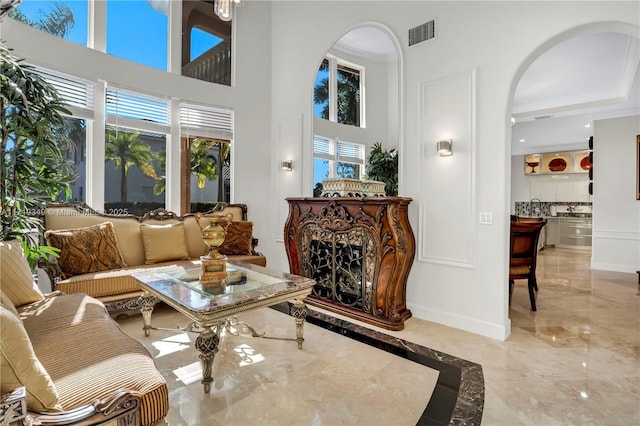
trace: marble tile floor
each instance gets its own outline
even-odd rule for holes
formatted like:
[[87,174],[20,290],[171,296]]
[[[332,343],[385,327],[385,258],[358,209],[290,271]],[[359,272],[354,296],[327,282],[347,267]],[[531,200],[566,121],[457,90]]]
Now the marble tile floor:
[[[516,281],[510,313],[512,325],[511,336],[504,342],[414,318],[407,320],[404,331],[394,332],[369,328],[482,365],[485,383],[482,425],[640,425],[640,292],[637,275],[590,270],[590,251],[547,248],[538,257],[538,312],[531,312],[525,281]],[[175,381],[184,380],[192,384],[173,384],[171,411],[166,420],[169,425],[265,424],[294,425],[406,425],[415,424],[429,398],[424,391],[424,383],[434,380],[438,374],[400,359],[387,364],[388,356],[363,348],[359,342],[327,339],[328,330],[306,325],[305,357],[292,342],[230,336],[216,363],[241,358],[254,365],[264,356],[273,366],[254,370],[241,368],[222,380],[226,392],[204,396],[199,382],[197,356],[187,337],[171,332],[154,332],[150,350],[159,357],[170,356],[170,350],[191,362],[177,359],[166,364]],[[251,313],[247,320],[256,324],[271,322],[278,311],[265,309]],[[120,320],[124,331],[141,338],[140,317]],[[154,325],[175,326],[175,313],[168,312],[166,316],[156,315]],[[268,333],[282,336],[293,332],[293,321],[286,321]],[[271,398],[256,397],[255,387],[270,393]],[[331,372],[332,381],[318,373],[318,369]],[[394,406],[393,415],[384,415]],[[284,362],[281,354],[291,356]]]
[[424,321],[409,319],[403,332],[403,338],[481,364],[485,381],[485,400],[482,425],[608,425],[623,426],[640,425],[640,291],[637,274],[590,270],[590,251],[555,248],[546,248],[539,253],[537,272],[538,283],[537,312],[531,312],[526,280],[517,280],[509,313],[512,328],[510,337],[504,342]]
[[[201,379],[201,368],[197,353],[193,347],[194,334],[174,331],[177,325],[183,327],[189,322],[186,318],[165,305],[158,305],[152,316],[152,325],[174,330],[154,330],[148,339],[142,334],[140,315],[118,319],[123,330],[143,343],[153,355],[169,386],[170,411],[165,420],[167,425],[264,425],[415,424],[421,417],[442,375],[440,371],[382,350],[317,326],[311,317],[305,327],[304,349],[298,351],[296,341],[225,335],[214,361],[213,372],[214,381],[210,394],[204,394]],[[258,330],[268,329],[268,336],[296,337],[293,317],[274,309],[264,308],[239,315],[239,320],[247,322]],[[355,327],[364,331],[363,338],[376,331]],[[317,321],[320,312],[312,314]]]

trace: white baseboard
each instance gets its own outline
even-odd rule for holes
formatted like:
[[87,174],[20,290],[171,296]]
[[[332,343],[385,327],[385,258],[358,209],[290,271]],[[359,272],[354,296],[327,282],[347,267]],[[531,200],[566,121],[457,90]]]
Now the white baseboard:
[[511,328],[510,320],[504,325],[482,321],[469,317],[424,307],[412,304],[406,304],[414,317],[455,328],[471,332],[472,333],[503,341],[509,337]]
[[592,262],[591,267],[592,270],[601,270],[617,272],[630,273],[636,273],[636,271],[640,270],[640,264],[636,265],[617,264],[609,263],[596,262]]

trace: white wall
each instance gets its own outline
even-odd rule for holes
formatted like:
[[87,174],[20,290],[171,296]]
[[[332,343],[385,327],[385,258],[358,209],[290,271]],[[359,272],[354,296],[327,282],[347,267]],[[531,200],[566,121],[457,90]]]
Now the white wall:
[[[408,304],[415,316],[500,339],[509,336],[507,273],[511,162],[511,127],[509,122],[512,96],[520,76],[543,50],[582,31],[621,30],[638,34],[639,4],[632,2],[466,2],[395,2],[391,14],[386,2],[333,2],[329,9],[324,2],[273,2],[272,4],[273,95],[272,110],[275,143],[277,127],[291,116],[298,117],[303,142],[294,141],[302,161],[300,173],[295,177],[303,188],[309,188],[311,175],[311,88],[319,58],[336,39],[353,27],[373,22],[385,27],[401,44],[401,85],[400,194],[414,198],[410,208],[410,218],[416,236],[418,251],[410,276],[407,291]],[[437,38],[408,48],[407,30],[435,18]],[[453,137],[454,155],[446,159],[435,156],[435,141],[442,137]],[[269,259],[270,264],[282,268],[288,267],[282,243]],[[493,212],[493,225],[478,225],[479,212]],[[275,175],[271,190],[276,199],[283,193],[276,190],[284,180]],[[617,22],[585,28],[579,27],[596,22]],[[281,206],[276,214],[287,209]]]
[[636,136],[640,134],[640,116],[594,121],[594,184],[593,207],[592,268],[632,273],[640,269],[640,200],[636,200]]

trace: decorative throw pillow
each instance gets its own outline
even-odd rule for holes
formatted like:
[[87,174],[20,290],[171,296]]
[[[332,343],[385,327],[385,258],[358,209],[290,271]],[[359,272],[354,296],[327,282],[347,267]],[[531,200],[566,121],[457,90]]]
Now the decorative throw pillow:
[[20,240],[13,240],[9,241],[0,241],[0,282],[4,295],[17,307],[43,299],[44,297],[34,281],[32,273],[22,248],[22,244]]
[[189,259],[189,254],[187,248],[183,221],[177,223],[162,225],[151,225],[143,224],[140,226],[145,252],[145,264],[151,264],[165,261],[176,260]]
[[82,228],[46,231],[44,235],[48,245],[61,249],[58,264],[66,277],[126,267],[118,242],[112,222],[105,222],[100,224]]
[[49,375],[40,362],[35,353],[28,335],[23,325],[22,320],[7,309],[0,307],[0,330],[2,337],[0,341],[0,368],[2,372],[0,379],[0,391],[2,395],[12,391],[18,387],[24,386],[27,393],[26,397],[29,410],[36,411],[61,411],[61,407],[58,402],[58,395],[54,384]]
[[0,307],[2,307],[8,310],[12,313],[17,316],[19,316],[19,314],[17,310],[14,305],[5,293],[0,289]]
[[252,255],[252,229],[253,223],[249,221],[234,221],[229,224],[226,230],[225,240],[218,250],[221,254],[228,255]]

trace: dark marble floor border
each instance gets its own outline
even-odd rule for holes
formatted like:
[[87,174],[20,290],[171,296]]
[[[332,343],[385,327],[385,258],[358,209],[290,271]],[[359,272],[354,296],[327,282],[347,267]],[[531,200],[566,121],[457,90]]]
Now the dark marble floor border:
[[[423,346],[392,336],[313,310],[309,310],[307,322],[358,341],[439,371],[439,376],[430,400],[416,425],[480,425],[484,406],[484,380],[482,368],[479,364],[475,363]],[[282,303],[271,307],[283,313],[289,313],[289,307],[287,303]]]

